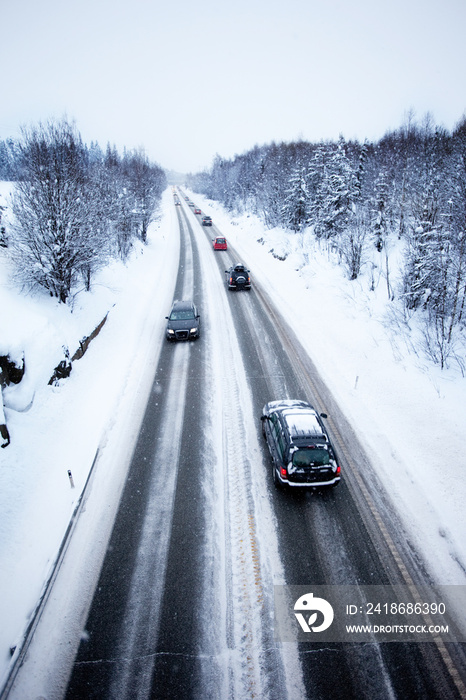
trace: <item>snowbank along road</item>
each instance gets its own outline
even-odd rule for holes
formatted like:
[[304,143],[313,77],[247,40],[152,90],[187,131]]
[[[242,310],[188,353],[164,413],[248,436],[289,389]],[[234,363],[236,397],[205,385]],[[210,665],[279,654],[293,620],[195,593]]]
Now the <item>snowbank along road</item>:
[[[401,583],[414,586],[423,582],[424,572],[406,543],[389,498],[377,482],[361,446],[284,319],[279,316],[253,279],[251,292],[227,292],[224,270],[237,261],[234,250],[213,252],[211,238],[222,233],[215,226],[204,228],[180,195],[183,207],[176,207],[180,240],[179,267],[174,296],[179,299],[193,299],[201,313],[201,338],[193,343],[163,344],[107,551],[91,603],[82,603],[84,631],[77,652],[47,690],[47,698],[259,698],[263,699],[340,698],[458,698],[464,696],[464,657],[461,645],[446,647],[443,643],[394,644],[281,643],[274,639],[274,585],[367,584]],[[328,428],[342,460],[342,482],[335,490],[291,493],[274,488],[270,459],[261,434],[260,416],[263,404],[277,398],[304,398],[329,415]],[[10,696],[20,698],[21,674]]]

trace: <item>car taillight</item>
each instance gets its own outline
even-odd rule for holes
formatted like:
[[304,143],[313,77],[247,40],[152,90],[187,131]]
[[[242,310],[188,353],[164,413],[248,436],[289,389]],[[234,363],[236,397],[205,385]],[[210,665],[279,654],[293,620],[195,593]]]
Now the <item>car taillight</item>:
[[282,467],[281,466],[280,471],[282,477],[286,477],[287,476],[287,472],[286,468]]
[[340,474],[341,470],[341,467],[338,465],[337,467],[336,474]]

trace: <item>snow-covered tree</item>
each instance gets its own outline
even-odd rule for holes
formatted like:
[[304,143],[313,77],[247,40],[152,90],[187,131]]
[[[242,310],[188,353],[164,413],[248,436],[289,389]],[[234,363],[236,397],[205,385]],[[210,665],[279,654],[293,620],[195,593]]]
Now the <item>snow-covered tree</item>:
[[323,226],[320,225],[323,218],[324,204],[326,197],[327,158],[329,157],[329,147],[319,143],[308,166],[307,181],[310,192],[309,213],[309,223],[314,226],[314,229],[317,236],[323,235]]
[[286,153],[281,148],[275,144],[271,144],[264,154],[259,173],[259,186],[257,190],[256,200],[258,213],[267,226],[271,228],[282,224],[282,213],[283,191],[287,181],[285,175],[288,165]]
[[350,226],[339,234],[338,247],[348,273],[348,278],[353,281],[359,277],[362,267],[365,261],[365,245],[367,232],[363,218],[356,218],[352,221]]
[[430,121],[427,117],[419,143],[421,156],[418,177],[411,196],[411,212],[412,230],[410,235],[404,280],[404,291],[407,308],[416,309],[421,303],[426,304],[436,288],[439,269],[437,257],[442,256],[448,244],[450,233],[445,228],[441,210],[445,206],[443,191],[445,148],[441,133],[433,131]]
[[16,173],[16,184],[12,206],[14,222],[9,232],[9,244],[18,276],[24,284],[31,287],[41,286],[62,302],[66,302],[75,283],[84,270],[93,271],[101,264],[100,247],[91,243],[95,235],[93,230],[94,212],[86,151],[74,126],[64,120],[23,130]]
[[336,150],[328,164],[326,176],[321,185],[320,197],[322,204],[320,219],[320,229],[326,238],[332,238],[342,232],[348,225],[353,212],[352,204],[354,183],[354,172],[350,162],[345,153],[343,138],[341,136]]
[[380,171],[375,183],[373,201],[371,211],[371,232],[376,250],[384,256],[384,261],[385,275],[388,298],[393,300],[393,294],[391,286],[389,260],[388,247],[388,243],[391,224],[390,201],[390,190],[386,171],[384,168]]
[[160,167],[151,164],[143,151],[139,150],[128,155],[123,159],[122,167],[128,190],[133,201],[131,212],[133,216],[137,234],[146,243],[148,227],[155,215],[161,194],[166,186],[166,176]]
[[387,209],[389,196],[389,189],[387,181],[386,172],[382,169],[375,184],[375,189],[373,211],[372,232],[374,239],[374,244],[378,252],[382,251],[385,245],[388,229]]
[[466,310],[466,117],[464,117],[457,127],[453,135],[454,148],[449,162],[450,166],[450,174],[448,190],[448,224],[451,231],[451,237],[453,253],[453,292],[454,296],[453,303],[451,323],[449,334],[451,340],[454,325],[463,324]]
[[298,232],[302,230],[307,224],[309,219],[309,196],[306,177],[307,171],[306,166],[298,166],[292,171],[289,182],[289,185],[284,194],[284,202],[282,208],[282,220],[285,226],[293,231]]

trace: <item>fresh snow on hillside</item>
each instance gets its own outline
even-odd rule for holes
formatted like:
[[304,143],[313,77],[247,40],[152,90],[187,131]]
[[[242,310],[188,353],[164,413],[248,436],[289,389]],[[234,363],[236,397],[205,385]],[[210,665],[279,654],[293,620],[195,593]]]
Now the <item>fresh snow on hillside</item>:
[[[127,265],[115,262],[97,276],[91,294],[77,293],[70,308],[44,294],[26,295],[12,285],[6,249],[0,249],[0,353],[26,359],[26,375],[21,383],[4,391],[5,415],[12,443],[0,452],[0,685],[4,683],[11,660],[10,649],[19,645],[52,570],[61,543],[97,454],[108,458],[96,461],[103,503],[120,475],[119,467],[130,448],[130,437],[122,437],[128,449],[115,449],[111,431],[126,421],[135,426],[143,408],[163,339],[164,323],[174,289],[179,247],[172,193],[168,189],[163,196],[161,220],[151,227],[147,246],[137,246]],[[380,270],[367,267],[364,275],[355,282],[348,281],[327,250],[319,249],[308,232],[300,236],[279,230],[268,231],[254,216],[231,217],[218,205],[191,192],[192,199],[208,214],[250,267],[252,279],[261,283],[298,335],[361,438],[415,546],[423,556],[434,581],[439,584],[466,584],[464,445],[466,441],[466,381],[457,366],[441,371],[420,353],[414,353],[402,326],[395,325]],[[70,377],[51,387],[47,383],[66,346],[72,354],[83,337],[89,335],[107,313],[109,318],[83,358],[75,362]],[[379,283],[370,291],[372,276]]]

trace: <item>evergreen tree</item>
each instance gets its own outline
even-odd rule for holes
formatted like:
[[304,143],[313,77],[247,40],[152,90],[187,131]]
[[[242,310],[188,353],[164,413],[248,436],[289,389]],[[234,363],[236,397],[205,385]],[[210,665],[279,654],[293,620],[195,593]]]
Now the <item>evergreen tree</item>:
[[327,173],[322,185],[321,197],[322,201],[321,224],[325,237],[330,238],[335,237],[347,227],[353,211],[352,204],[352,196],[354,184],[353,170],[344,150],[344,141],[341,136],[336,150],[330,161]]
[[383,169],[380,173],[375,186],[375,191],[372,228],[375,247],[379,253],[384,249],[388,229],[387,214],[388,194],[388,185],[385,172]]
[[308,222],[309,216],[309,197],[306,176],[306,169],[303,165],[295,168],[290,176],[289,186],[285,192],[284,203],[282,207],[282,220],[285,226],[293,231],[298,232],[302,230]]
[[11,181],[14,179],[15,169],[19,156],[18,144],[16,140],[10,138],[5,141],[0,141],[0,180]]
[[327,176],[327,167],[328,149],[321,143],[316,150],[309,165],[307,179],[312,195],[309,205],[309,218],[310,222],[314,227],[315,232],[318,237],[324,235],[323,215],[326,198]]
[[435,298],[436,280],[438,271],[437,256],[441,258],[446,245],[442,217],[442,186],[444,167],[444,145],[440,133],[432,131],[430,121],[426,119],[420,142],[421,160],[419,164],[419,175],[416,188],[411,199],[412,219],[412,230],[409,242],[409,251],[404,279],[404,291],[406,304],[409,309],[416,309],[421,302],[427,304],[430,297]]

